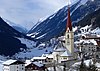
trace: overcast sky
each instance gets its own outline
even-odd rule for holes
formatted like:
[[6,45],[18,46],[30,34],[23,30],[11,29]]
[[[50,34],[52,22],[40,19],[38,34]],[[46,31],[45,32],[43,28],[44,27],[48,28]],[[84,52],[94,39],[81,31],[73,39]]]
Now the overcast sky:
[[[11,21],[17,24],[19,24],[27,28],[29,28],[35,24],[31,24],[33,23],[31,22],[36,23],[40,18],[48,16],[52,14],[59,9],[66,5],[67,5],[68,0],[0,0],[0,16],[2,16],[2,17]],[[76,0],[72,0],[74,1]]]

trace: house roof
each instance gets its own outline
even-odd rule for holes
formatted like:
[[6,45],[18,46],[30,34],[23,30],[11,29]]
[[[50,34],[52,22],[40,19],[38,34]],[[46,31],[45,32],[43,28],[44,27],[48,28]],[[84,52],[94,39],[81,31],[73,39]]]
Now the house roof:
[[64,48],[59,48],[54,50],[56,51],[54,52],[63,52],[67,50]]
[[11,65],[13,63],[17,61],[18,60],[8,60],[4,62],[3,65]]
[[51,54],[46,57],[50,58],[53,58],[53,55]]
[[65,57],[72,56],[70,52],[66,51],[64,53],[59,56]]
[[34,57],[30,60],[38,59],[36,60],[43,59],[44,60],[48,57]]
[[25,66],[27,66],[32,63],[30,60],[26,60],[25,62]]
[[16,60],[14,60],[11,59],[6,61],[2,64],[5,65],[9,65],[20,64],[26,64],[22,61]]
[[26,60],[25,64],[26,62],[25,67],[31,64],[33,64],[39,67],[42,67],[44,65],[42,63],[38,62],[31,62],[31,60]]
[[34,64],[39,67],[45,66],[41,63],[37,62],[33,62],[33,64]]

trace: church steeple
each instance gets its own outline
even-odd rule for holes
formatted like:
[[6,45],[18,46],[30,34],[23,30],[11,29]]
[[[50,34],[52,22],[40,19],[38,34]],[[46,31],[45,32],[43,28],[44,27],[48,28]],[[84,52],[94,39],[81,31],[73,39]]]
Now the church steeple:
[[68,12],[67,16],[68,14],[67,21],[67,26],[66,29],[67,27],[66,31],[72,31],[72,26],[70,14],[70,8],[68,4]]
[[[68,14],[67,21],[66,29],[65,38],[65,46],[67,50],[67,52],[69,52],[72,56],[73,59],[74,55],[74,32],[72,30],[72,26],[70,13],[70,7],[68,5],[68,12],[67,16]],[[69,59],[70,59],[70,58],[69,57]]]

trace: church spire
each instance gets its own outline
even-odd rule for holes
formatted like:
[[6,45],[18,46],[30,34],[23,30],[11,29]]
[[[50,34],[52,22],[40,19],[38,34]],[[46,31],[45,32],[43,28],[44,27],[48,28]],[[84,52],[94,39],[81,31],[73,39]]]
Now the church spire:
[[68,12],[67,16],[68,14],[67,23],[67,30],[65,31],[72,31],[72,26],[70,14],[70,8],[68,4]]

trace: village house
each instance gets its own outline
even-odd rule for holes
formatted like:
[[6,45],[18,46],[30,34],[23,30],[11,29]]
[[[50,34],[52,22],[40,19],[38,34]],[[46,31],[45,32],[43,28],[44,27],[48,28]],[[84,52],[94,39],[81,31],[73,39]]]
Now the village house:
[[44,71],[45,69],[45,68],[44,64],[37,62],[31,62],[30,60],[26,60],[25,64],[26,62],[25,67],[25,71]]
[[3,71],[25,71],[25,63],[21,61],[15,60],[8,60],[3,63],[4,67],[3,65]]
[[[100,58],[100,47],[98,43],[97,44],[97,40],[99,40],[99,38],[97,37],[91,37],[87,36],[89,37],[85,36],[78,42],[76,42],[76,44],[79,49],[79,50],[82,54],[83,55],[85,55],[86,58],[92,58],[95,53],[95,57],[97,58]],[[82,57],[82,56],[81,56],[81,57]]]
[[43,63],[47,62],[47,57],[34,57],[30,60],[33,62],[38,62]]
[[54,62],[53,57],[53,55],[48,53],[49,54],[42,54],[41,58],[42,57],[47,57],[47,63],[52,62]]

